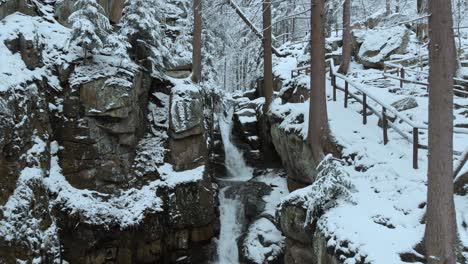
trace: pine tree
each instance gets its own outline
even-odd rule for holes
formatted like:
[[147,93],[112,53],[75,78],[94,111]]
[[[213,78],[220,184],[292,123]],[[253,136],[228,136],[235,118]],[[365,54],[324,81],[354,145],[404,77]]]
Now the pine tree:
[[341,73],[346,74],[348,73],[349,65],[351,60],[352,46],[351,24],[351,0],[344,0],[343,3],[343,34],[342,38],[343,42],[342,49],[342,58],[340,67],[338,71]]
[[194,0],[193,3],[194,22],[193,39],[193,47],[192,60],[193,70],[192,79],[195,83],[199,83],[201,80],[202,65],[201,64],[202,58],[201,54],[202,50],[202,0]]
[[96,0],[77,0],[75,4],[75,11],[70,15],[69,20],[72,24],[71,43],[75,43],[83,48],[84,54],[84,63],[86,63],[88,51],[99,51],[103,46],[111,28],[109,20],[105,15],[104,9],[98,4]]
[[324,153],[323,146],[327,144],[330,139],[329,132],[327,106],[326,92],[325,61],[325,0],[311,0],[311,31],[310,46],[311,60],[310,85],[310,100],[309,119],[308,136],[307,140],[313,151],[314,160],[318,162],[323,159]]
[[161,27],[161,23],[164,19],[162,12],[158,13],[158,10],[162,10],[161,1],[155,0],[126,0],[123,12],[124,15],[121,19],[121,33],[130,39],[130,43],[134,46],[139,42],[143,42],[146,47],[147,48],[151,49],[153,54],[151,54],[157,65],[162,65],[166,56],[167,56],[168,52],[162,41],[164,32]]
[[453,94],[454,77],[457,68],[452,16],[452,8],[451,1],[441,0],[429,0],[429,7],[430,15],[429,20],[429,99],[428,180],[425,240],[427,259],[427,264],[456,264],[457,229],[456,224],[453,188]]

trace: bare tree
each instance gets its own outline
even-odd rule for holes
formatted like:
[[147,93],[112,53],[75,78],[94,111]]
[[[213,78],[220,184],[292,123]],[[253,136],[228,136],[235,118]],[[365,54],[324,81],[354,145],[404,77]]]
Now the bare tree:
[[272,59],[272,41],[271,16],[272,18],[271,11],[271,0],[263,0],[263,41],[264,63],[264,71],[263,94],[265,97],[265,107],[264,105],[265,112],[268,110],[272,101],[273,89]]
[[311,5],[311,40],[310,47],[311,59],[310,100],[309,119],[308,136],[307,140],[313,151],[314,159],[317,161],[321,160],[323,156],[323,146],[328,140],[329,133],[325,86],[325,22],[324,0],[312,0]]
[[202,68],[201,64],[202,32],[202,0],[193,0],[194,23],[193,38],[192,69],[193,75],[192,73],[192,78],[193,82],[198,83],[201,81],[201,74]]
[[429,8],[431,15],[429,19],[429,61],[430,65],[429,78],[429,130],[428,185],[425,240],[427,259],[429,264],[456,264],[456,228],[453,192],[453,170],[452,166],[453,160],[453,79],[456,69],[456,50],[454,40],[451,1],[441,0],[429,0]]
[[351,58],[352,46],[351,25],[350,26],[351,20],[350,22],[351,14],[351,0],[344,0],[343,5],[343,34],[342,38],[343,42],[342,55],[341,64],[339,70],[338,70],[340,73],[347,74]]

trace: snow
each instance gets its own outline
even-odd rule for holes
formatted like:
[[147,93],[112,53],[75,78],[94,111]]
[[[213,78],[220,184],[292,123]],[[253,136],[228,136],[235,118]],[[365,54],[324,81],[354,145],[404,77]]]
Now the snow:
[[175,172],[170,164],[164,164],[158,168],[161,175],[161,180],[153,181],[139,189],[134,188],[118,193],[117,195],[105,194],[94,191],[77,189],[70,185],[62,174],[56,154],[59,147],[57,143],[52,143],[52,154],[50,176],[43,180],[51,192],[55,193],[57,197],[51,203],[69,210],[70,215],[78,214],[82,222],[106,227],[110,227],[116,225],[122,229],[137,225],[144,219],[147,213],[157,213],[163,211],[163,202],[161,198],[157,196],[158,189],[167,187],[173,188],[178,184],[203,180],[204,167],[202,166],[195,169],[181,172]]
[[[41,80],[44,76],[51,84],[51,86],[57,88],[57,79],[52,76],[47,66],[53,62],[59,64],[62,62],[67,62],[73,60],[73,51],[68,55],[61,55],[61,50],[66,46],[69,30],[57,23],[52,23],[47,21],[40,17],[33,17],[24,15],[20,13],[15,13],[4,18],[0,24],[0,52],[0,56],[5,63],[0,63],[0,92],[5,91],[22,83],[34,80]],[[44,45],[44,49],[42,53],[43,61],[46,66],[32,70],[27,69],[19,53],[12,53],[7,47],[5,42],[16,39],[20,32],[26,40],[31,40],[37,45]]]
[[[328,240],[328,245],[346,252],[350,251],[356,253],[355,257],[342,256],[344,263],[353,263],[365,258],[366,263],[389,264],[404,263],[399,256],[403,253],[419,254],[413,249],[422,241],[425,226],[421,224],[425,211],[427,175],[427,150],[419,150],[419,170],[412,169],[412,144],[389,128],[389,143],[383,146],[382,128],[377,126],[378,118],[374,115],[368,117],[368,125],[362,125],[361,105],[350,99],[348,110],[343,107],[343,93],[338,90],[336,103],[331,100],[332,91],[330,83],[327,81],[328,110],[330,130],[339,145],[343,147],[342,154],[347,164],[343,169],[349,175],[348,179],[354,187],[348,200],[341,198],[319,218],[318,226]],[[378,87],[399,87],[399,82],[382,78],[382,72],[370,69],[365,71],[359,64],[352,63],[351,72],[348,76],[352,81],[360,84],[362,89],[371,93],[376,99],[389,105],[396,100],[410,96],[417,100],[419,107],[402,112],[414,124],[427,125],[428,101],[425,90],[409,84],[399,93],[395,94],[388,89]],[[281,104],[281,100],[276,99],[271,107],[271,112],[283,119],[279,128],[294,132],[305,140],[307,136],[309,101],[293,104]],[[458,230],[461,242],[466,249],[468,245],[468,232],[466,228],[468,205],[466,197],[455,196]],[[468,124],[465,114],[467,105],[466,98],[455,97],[455,124]],[[312,194],[310,186],[289,194],[287,201],[310,199],[316,195],[315,190]],[[461,152],[468,146],[468,134],[454,134],[454,149]],[[308,86],[308,76],[303,75],[291,81]],[[427,133],[423,130],[420,136],[421,143],[427,144]],[[409,133],[410,128],[396,121],[396,125]],[[297,122],[299,116],[303,116],[304,122]],[[381,45],[377,40],[372,44],[377,46]],[[372,38],[372,32],[365,37]],[[309,210],[310,203],[304,203]],[[413,52],[417,48],[409,47]],[[373,102],[368,100],[370,104],[376,106]],[[344,84],[338,80],[339,86]]]
[[281,254],[285,245],[285,239],[281,233],[271,221],[265,218],[260,218],[252,224],[247,232],[247,236],[244,243],[246,252],[245,253],[249,258],[249,259],[254,261],[254,263],[267,263],[266,260],[273,260],[271,259],[265,259],[265,256],[272,255],[276,256]]

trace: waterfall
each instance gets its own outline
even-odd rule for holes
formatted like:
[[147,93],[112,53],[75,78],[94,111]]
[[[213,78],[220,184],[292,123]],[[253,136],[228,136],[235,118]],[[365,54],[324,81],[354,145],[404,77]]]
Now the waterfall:
[[231,104],[227,110],[227,115],[221,114],[221,117],[219,119],[219,126],[224,146],[225,156],[225,165],[230,179],[235,180],[244,181],[249,180],[252,176],[252,169],[247,166],[245,162],[242,154],[232,142],[231,140],[232,124],[232,119],[234,112],[234,108]]
[[238,264],[239,260],[237,243],[236,239],[240,236],[242,232],[238,217],[241,206],[240,201],[233,199],[229,199],[225,197],[225,193],[228,187],[226,187],[221,190],[219,195],[220,209],[220,221],[221,225],[220,236],[218,242],[218,247],[217,251],[218,255],[218,264]]
[[239,218],[241,214],[242,205],[239,199],[226,197],[226,192],[231,185],[247,181],[252,178],[252,169],[247,166],[245,162],[242,154],[231,141],[232,123],[232,119],[234,112],[234,107],[232,103],[224,105],[227,110],[227,114],[219,113],[219,126],[224,146],[225,156],[225,163],[228,179],[219,179],[223,184],[227,186],[220,190],[219,196],[220,210],[220,236],[218,242],[218,246],[217,253],[218,257],[217,264],[239,264],[239,255],[238,251],[237,240],[242,234],[242,225]]

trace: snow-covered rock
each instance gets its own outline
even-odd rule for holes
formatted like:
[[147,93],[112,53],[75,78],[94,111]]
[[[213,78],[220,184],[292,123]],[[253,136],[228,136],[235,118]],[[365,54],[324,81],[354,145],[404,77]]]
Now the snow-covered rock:
[[408,44],[410,35],[410,31],[402,26],[390,27],[392,28],[368,30],[365,35],[363,42],[360,47],[357,57],[360,63],[369,68],[383,68],[383,62],[392,55],[404,53]]

